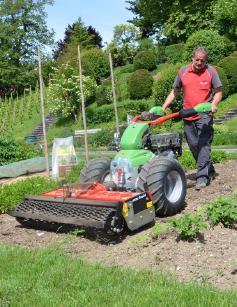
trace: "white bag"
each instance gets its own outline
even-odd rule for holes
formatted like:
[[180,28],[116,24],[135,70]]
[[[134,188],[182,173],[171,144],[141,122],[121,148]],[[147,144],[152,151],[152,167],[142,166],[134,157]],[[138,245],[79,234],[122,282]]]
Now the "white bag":
[[57,179],[60,175],[61,177],[60,170],[62,170],[63,168],[64,172],[67,168],[69,170],[72,166],[77,164],[77,159],[74,146],[73,143],[73,136],[69,136],[71,137],[63,138],[55,138],[53,142],[52,157],[52,178]]

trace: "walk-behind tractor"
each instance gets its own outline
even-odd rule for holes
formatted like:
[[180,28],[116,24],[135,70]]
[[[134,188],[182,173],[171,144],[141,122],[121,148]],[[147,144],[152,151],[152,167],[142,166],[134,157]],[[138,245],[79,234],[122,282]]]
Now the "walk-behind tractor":
[[58,190],[36,196],[26,196],[21,204],[14,210],[10,212],[21,224],[34,227],[51,224],[70,225],[101,230],[108,234],[119,234],[126,228],[132,231],[153,222],[156,216],[167,216],[175,214],[184,208],[186,193],[186,181],[185,174],[177,159],[182,153],[182,137],[177,133],[153,134],[148,130],[151,125],[161,125],[166,121],[173,118],[183,118],[211,111],[211,103],[203,103],[193,109],[185,110],[175,113],[164,115],[161,107],[154,107],[149,111],[135,117],[123,133],[119,146],[119,150],[114,159],[103,157],[90,161],[80,174],[80,184],[74,186],[66,185]]

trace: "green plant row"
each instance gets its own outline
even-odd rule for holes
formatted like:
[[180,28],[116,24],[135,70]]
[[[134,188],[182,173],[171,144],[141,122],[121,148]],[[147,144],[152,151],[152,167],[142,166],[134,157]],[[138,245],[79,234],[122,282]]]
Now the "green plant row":
[[153,238],[157,238],[161,232],[166,232],[173,227],[180,239],[185,240],[191,240],[197,237],[203,231],[207,229],[216,225],[221,224],[225,227],[232,228],[236,226],[237,220],[237,193],[231,198],[219,197],[212,203],[207,205],[202,208],[198,208],[194,213],[189,213],[184,215],[169,222],[161,224],[156,224],[151,230],[151,234]]
[[29,144],[23,141],[15,141],[13,138],[5,136],[6,137],[2,136],[0,138],[0,166],[14,162],[15,162],[32,158],[37,156],[42,155],[42,151],[31,144]]
[[0,185],[0,214],[3,213],[7,212],[11,209],[15,208],[22,200],[25,194],[26,195],[35,195],[50,191],[59,187],[59,183],[43,177],[33,177],[25,180],[21,180],[11,184],[8,184]]
[[[22,130],[24,131],[28,129],[24,127],[26,121],[35,121],[35,117],[38,120],[33,124],[38,124],[41,119],[41,115],[40,96],[38,86],[35,91],[31,91],[31,89],[25,89],[24,93],[21,97],[9,98],[5,97],[5,99],[0,98],[0,111],[1,115],[0,120],[0,129],[1,135],[17,134],[20,132],[17,130]],[[47,108],[47,90],[44,90],[44,96],[45,108]],[[31,132],[35,127],[33,125]]]
[[[23,199],[25,195],[35,195],[48,192],[48,191],[59,188],[61,184],[60,181],[54,181],[45,177],[41,177],[37,176],[38,177],[33,177],[18,181],[14,183],[10,184],[0,185],[0,214],[7,212],[12,209],[16,207]],[[81,169],[82,169],[86,163],[82,162],[77,165],[73,167],[71,171],[63,178],[60,180],[69,183],[75,183],[79,181],[79,177]]]

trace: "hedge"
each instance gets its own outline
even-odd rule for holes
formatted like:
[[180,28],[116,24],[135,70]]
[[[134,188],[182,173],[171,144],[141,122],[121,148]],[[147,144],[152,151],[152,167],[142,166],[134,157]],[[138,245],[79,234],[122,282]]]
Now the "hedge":
[[227,77],[229,84],[229,94],[231,94],[237,92],[237,57],[230,56],[223,58],[218,64],[218,66],[222,67]]
[[[167,96],[170,92],[172,89],[175,78],[181,65],[177,64],[178,65],[173,65],[166,69],[160,72],[158,80],[155,81],[153,87],[153,95],[156,105],[157,105],[161,106],[164,102]],[[174,101],[170,107],[172,111],[176,111],[183,107],[183,100],[181,94],[179,94],[175,101]]]
[[129,94],[131,99],[139,99],[146,98],[150,96],[151,96],[152,92],[153,78],[149,71],[144,69],[142,69],[135,71],[130,77],[130,79],[128,84]]

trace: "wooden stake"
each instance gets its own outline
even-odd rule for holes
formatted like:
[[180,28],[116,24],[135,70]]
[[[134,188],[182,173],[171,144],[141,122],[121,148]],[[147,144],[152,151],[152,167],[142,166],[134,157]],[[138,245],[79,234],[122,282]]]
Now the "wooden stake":
[[109,53],[109,57],[110,67],[111,75],[112,89],[114,105],[115,118],[116,124],[116,132],[119,134],[120,133],[119,128],[119,124],[118,115],[117,106],[116,95],[114,79],[113,68],[112,58],[111,53]]
[[46,130],[45,120],[44,103],[43,85],[42,71],[41,68],[41,63],[40,50],[38,46],[37,50],[38,56],[38,65],[39,75],[40,93],[41,108],[42,118],[43,127],[44,143],[44,151],[46,163],[46,169],[48,176],[50,176],[49,169],[48,151],[47,137]]
[[81,97],[82,111],[83,122],[84,130],[84,134],[85,152],[85,157],[87,163],[89,161],[88,148],[88,143],[87,126],[86,120],[85,107],[85,103],[83,90],[82,75],[82,70],[81,59],[80,48],[78,44],[78,61],[79,67],[80,85],[80,93]]

